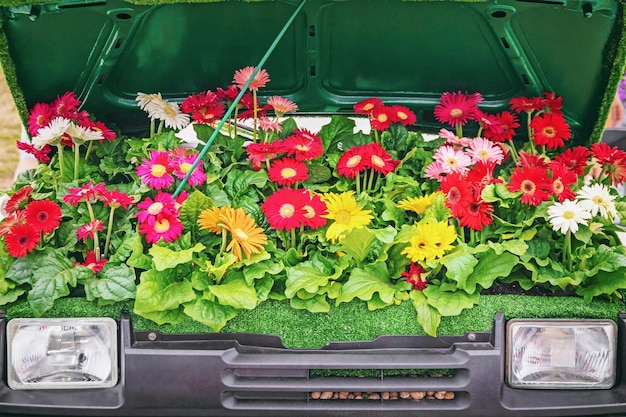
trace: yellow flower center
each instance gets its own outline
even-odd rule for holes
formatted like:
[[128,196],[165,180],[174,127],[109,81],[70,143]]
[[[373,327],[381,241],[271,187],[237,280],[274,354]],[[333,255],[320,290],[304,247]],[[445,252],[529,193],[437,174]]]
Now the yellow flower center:
[[400,120],[404,120],[408,119],[408,115],[404,112],[400,111],[397,112],[397,116]]
[[489,159],[490,155],[488,151],[483,149],[481,149],[476,154],[478,158],[482,160],[486,160]]
[[285,168],[281,170],[281,174],[282,178],[288,179],[289,178],[293,178],[297,173],[295,169],[291,168]]
[[374,107],[374,105],[370,103],[368,103],[362,108],[366,111],[369,111],[373,109]]
[[592,199],[593,202],[598,205],[603,205],[605,203],[602,197],[600,196],[594,196]]
[[458,165],[458,160],[455,158],[449,158],[446,160],[446,164],[451,167],[454,167]]
[[297,149],[295,150],[307,152],[310,149],[309,146],[302,144],[297,144],[295,148]]
[[462,114],[463,116],[463,110],[458,108],[456,108],[451,110],[450,111],[450,116],[455,117],[460,117]]
[[553,127],[549,126],[543,129],[543,134],[546,136],[551,138],[555,136],[556,135],[556,131]]
[[148,213],[152,215],[156,215],[160,213],[161,212],[163,208],[163,204],[159,202],[154,202],[156,203],[151,204],[147,211],[148,211]]
[[338,223],[347,224],[350,222],[351,216],[349,211],[345,210],[340,210],[335,213],[335,221]]
[[561,194],[564,190],[565,187],[564,186],[562,182],[562,181],[557,179],[553,183],[553,188],[555,193],[557,194]]
[[315,211],[312,206],[306,205],[303,208],[305,212],[304,215],[304,217],[309,218],[309,219],[314,217],[315,215]]
[[371,158],[371,162],[373,165],[378,167],[381,168],[385,166],[385,163],[383,159],[376,155],[373,155]]
[[155,222],[154,228],[155,232],[159,233],[163,233],[169,230],[170,228],[170,222],[166,219],[162,219],[162,220]]
[[249,237],[243,230],[239,228],[235,228],[233,231],[233,236],[236,237],[237,240],[242,241],[247,241]]
[[165,106],[165,111],[168,116],[172,116],[172,117],[177,115],[176,111],[173,108],[169,106]]
[[356,155],[352,157],[346,162],[346,166],[350,168],[352,168],[358,165],[361,161],[362,157],[360,155]]
[[295,208],[292,204],[286,203],[287,204],[283,204],[279,210],[279,214],[284,218],[289,218],[293,216],[295,212]]
[[181,172],[181,173],[185,174],[188,172],[192,165],[188,163],[182,163],[179,168]]
[[156,164],[151,167],[150,171],[152,176],[157,177],[161,177],[167,172],[167,168],[165,166],[158,164]]
[[378,115],[377,119],[378,121],[383,123],[387,121],[388,119],[387,115],[383,113],[383,114]]
[[574,212],[570,210],[566,210],[565,212],[564,210],[562,217],[567,220],[570,220],[574,218],[575,217],[575,213]]

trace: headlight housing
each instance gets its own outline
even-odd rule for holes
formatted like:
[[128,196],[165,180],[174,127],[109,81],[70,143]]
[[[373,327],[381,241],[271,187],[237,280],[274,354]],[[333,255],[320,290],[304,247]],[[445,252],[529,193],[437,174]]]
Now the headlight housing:
[[111,318],[18,319],[9,320],[7,327],[7,343],[8,363],[7,367],[8,383],[12,389],[52,389],[113,387],[117,382],[118,377],[117,354],[117,323]]
[[535,320],[513,319],[507,323],[507,384],[516,388],[555,389],[593,389],[610,388],[615,382],[616,369],[617,325],[611,320]]

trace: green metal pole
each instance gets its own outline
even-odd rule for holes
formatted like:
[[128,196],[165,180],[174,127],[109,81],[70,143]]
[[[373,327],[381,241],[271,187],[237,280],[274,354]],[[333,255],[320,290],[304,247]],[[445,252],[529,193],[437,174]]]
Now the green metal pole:
[[174,193],[173,196],[175,198],[179,195],[188,179],[205,155],[208,149],[230,116],[245,93],[249,86],[278,44],[287,30],[303,7],[307,0],[302,0],[294,12],[288,20],[260,61],[249,79],[242,88],[240,92],[224,115],[211,136],[207,141],[203,148]]

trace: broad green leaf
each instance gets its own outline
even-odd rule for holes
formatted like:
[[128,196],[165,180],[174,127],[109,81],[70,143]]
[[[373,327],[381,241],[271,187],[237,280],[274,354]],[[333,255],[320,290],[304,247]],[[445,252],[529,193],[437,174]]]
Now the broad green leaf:
[[460,244],[456,248],[441,259],[441,263],[445,266],[447,270],[446,277],[457,282],[458,287],[464,287],[468,276],[473,273],[474,267],[478,264],[478,260],[472,255],[468,251],[469,248],[464,244]]
[[197,222],[200,214],[206,209],[213,207],[214,205],[212,198],[208,197],[198,190],[194,190],[185,200],[181,206],[179,218],[186,230],[197,230],[199,227]]
[[183,321],[186,316],[180,308],[170,310],[160,311],[152,311],[148,312],[142,311],[137,310],[137,306],[135,305],[134,313],[139,315],[154,322],[158,325],[169,324],[177,324]]
[[134,298],[136,290],[135,279],[135,273],[125,264],[115,266],[106,268],[99,274],[97,278],[93,278],[87,279],[84,284],[87,300],[91,301],[97,299],[113,301],[120,301]]
[[[367,301],[367,307],[369,311],[373,311],[381,309],[389,306],[390,305],[397,304],[395,298],[394,300],[393,298],[391,303],[383,301],[379,296],[378,293],[374,293],[371,299]],[[394,295],[395,297],[395,292]]]
[[370,251],[372,243],[377,239],[373,231],[365,227],[357,229],[354,229],[347,234],[342,241],[342,245],[339,250],[349,254],[359,262],[363,262]]
[[272,276],[278,275],[280,273],[284,270],[284,265],[279,262],[275,262],[266,260],[264,261],[248,265],[243,268],[243,273],[247,283],[251,286],[255,280],[261,278],[267,275]]
[[193,319],[208,326],[216,332],[220,331],[230,319],[234,318],[239,313],[236,309],[227,305],[221,305],[215,302],[203,299],[198,299],[183,305],[184,313]]
[[285,294],[287,298],[292,298],[298,291],[303,290],[312,294],[317,293],[319,289],[327,284],[331,276],[325,272],[320,266],[320,264],[312,261],[305,261],[286,270],[287,276]]
[[166,270],[161,272],[154,270],[150,270],[142,273],[140,277],[140,282],[137,286],[135,304],[135,311],[143,313],[176,309],[182,304],[196,299],[196,294],[189,280],[178,281],[175,273],[171,270]]
[[371,299],[376,292],[382,301],[389,304],[392,304],[395,291],[393,287],[390,283],[390,278],[385,264],[380,262],[375,264],[353,269],[348,280],[343,286],[341,295],[337,298],[336,303],[338,305],[343,302],[348,302],[356,298],[366,301]]
[[1,294],[0,295],[0,306],[4,306],[10,304],[14,302],[22,295],[27,291],[21,288],[15,288],[10,290],[9,290]]
[[577,295],[584,297],[585,303],[590,303],[594,297],[605,295],[610,295],[621,289],[626,288],[626,272],[619,270],[621,271],[609,272],[600,271],[595,277],[588,278],[583,287],[579,287],[576,291]]
[[331,122],[320,128],[319,135],[322,139],[325,151],[333,153],[337,151],[337,144],[341,142],[344,137],[353,135],[355,123],[353,120],[344,116],[335,115],[331,117]]
[[69,295],[70,292],[69,287],[75,287],[78,281],[84,279],[91,274],[91,270],[84,267],[74,267],[73,262],[61,253],[55,252],[51,252],[40,261],[35,267],[33,274],[33,285],[27,297],[32,310],[35,317],[39,317],[53,306],[56,299]]
[[297,298],[290,298],[290,306],[295,309],[301,310],[305,310],[309,311],[313,313],[325,313],[330,311],[330,306],[325,296],[317,293],[314,297],[306,299]]
[[237,258],[231,253],[220,253],[215,260],[215,264],[208,260],[206,262],[207,271],[209,275],[213,277],[218,282],[222,279],[230,267],[237,262]]
[[230,306],[239,309],[246,309],[250,310],[255,308],[258,303],[257,294],[255,288],[246,284],[245,279],[241,276],[233,278],[228,278],[225,282],[218,285],[209,286],[209,291],[218,299],[220,304]]
[[494,251],[490,251],[482,255],[480,259],[473,269],[472,273],[468,277],[464,286],[459,286],[459,288],[464,289],[467,293],[472,294],[476,292],[478,285],[484,289],[491,287],[497,278],[509,276],[512,270],[519,261],[518,257],[508,252],[497,255]]
[[155,245],[150,248],[148,252],[152,256],[156,271],[162,271],[174,268],[179,265],[190,263],[193,258],[193,253],[200,252],[205,249],[205,246],[198,242],[195,246],[189,249],[175,251],[166,247]]
[[149,255],[145,254],[142,242],[142,238],[139,234],[135,234],[132,240],[128,243],[132,249],[132,253],[126,262],[128,266],[139,269],[143,270],[147,270],[151,269],[152,265],[152,260]]
[[17,258],[11,265],[6,274],[6,278],[18,284],[28,283],[32,285],[34,282],[33,278],[34,270],[34,265],[44,256],[40,254],[32,254],[23,258]]
[[411,291],[410,296],[413,305],[417,313],[417,322],[421,325],[427,335],[434,337],[437,335],[437,330],[441,320],[441,315],[438,310],[430,305],[425,295],[420,291]]
[[426,297],[429,305],[437,309],[442,316],[458,316],[464,309],[472,307],[479,302],[480,295],[477,293],[471,295],[462,291],[450,292],[441,291],[437,286],[427,286],[422,292]]

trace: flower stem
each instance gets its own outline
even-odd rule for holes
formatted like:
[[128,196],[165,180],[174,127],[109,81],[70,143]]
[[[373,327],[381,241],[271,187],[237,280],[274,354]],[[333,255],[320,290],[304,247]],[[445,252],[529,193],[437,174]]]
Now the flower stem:
[[80,145],[75,143],[74,148],[74,180],[78,180],[79,167],[80,163]]
[[106,258],[109,251],[110,240],[113,226],[113,222],[115,207],[111,207],[110,213],[109,214],[109,218],[106,236],[104,250],[104,257]]
[[358,173],[355,179],[356,185],[356,192],[358,196],[360,193],[361,185],[360,187],[361,177]]
[[296,228],[292,228],[291,231],[291,237],[290,248],[296,248],[296,239],[297,241],[296,232]]
[[258,112],[257,105],[257,93],[255,88],[252,92],[253,94],[253,143],[256,143],[257,137],[257,110]]
[[224,253],[225,250],[227,246],[227,233],[226,229],[222,227],[222,240],[220,249],[220,253]]
[[368,192],[370,192],[370,194],[373,190],[373,181],[376,174],[376,172],[372,169],[370,173],[370,175],[368,183]]
[[563,262],[566,266],[567,270],[570,271],[572,270],[571,245],[571,230],[568,230],[565,236],[565,238],[563,246]]
[[155,119],[153,118],[151,118],[150,125],[150,130],[149,137],[152,138],[155,134]]
[[64,167],[63,150],[63,146],[60,142],[57,146],[59,158],[59,162],[61,178],[63,178],[64,174]]
[[362,182],[363,180],[362,187],[362,191],[368,191],[367,185],[368,183],[368,172],[369,171],[365,170],[363,172]]

